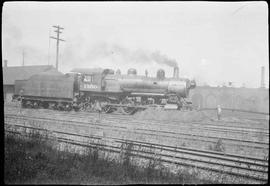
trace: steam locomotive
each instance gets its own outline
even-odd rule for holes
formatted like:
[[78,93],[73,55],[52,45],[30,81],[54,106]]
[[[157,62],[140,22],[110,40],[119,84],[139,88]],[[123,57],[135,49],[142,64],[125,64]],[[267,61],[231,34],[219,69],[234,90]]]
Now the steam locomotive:
[[110,113],[119,110],[125,114],[132,114],[139,110],[143,110],[149,107],[157,107],[172,108],[180,110],[186,109],[190,109],[192,103],[188,100],[189,90],[196,87],[196,81],[178,77],[179,70],[177,66],[174,69],[174,77],[170,78],[165,78],[165,71],[161,69],[157,71],[156,77],[150,77],[137,75],[136,69],[129,69],[126,75],[121,75],[120,71],[115,72],[111,69],[94,68],[90,69],[83,69],[77,68],[66,74],[63,74],[57,71],[50,71],[31,76],[28,80],[19,80],[15,81],[15,98],[20,98],[22,102],[22,107],[33,108],[50,108],[69,111],[73,109],[76,111],[83,110],[91,110],[95,109],[97,105],[106,113]]

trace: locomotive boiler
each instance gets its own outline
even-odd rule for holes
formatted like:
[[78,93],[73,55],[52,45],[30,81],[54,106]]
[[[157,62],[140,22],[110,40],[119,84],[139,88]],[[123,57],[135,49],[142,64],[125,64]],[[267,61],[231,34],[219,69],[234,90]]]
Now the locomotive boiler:
[[94,108],[96,103],[100,103],[104,112],[109,113],[119,109],[126,114],[131,114],[141,109],[145,109],[151,106],[156,106],[165,107],[168,105],[175,105],[175,108],[181,110],[181,109],[190,108],[190,103],[188,100],[189,90],[196,87],[196,83],[185,78],[178,78],[179,68],[174,68],[174,77],[170,78],[165,78],[165,71],[161,69],[157,71],[156,77],[149,77],[138,75],[136,69],[129,69],[127,74],[121,75],[119,72],[115,74],[113,70],[109,69],[96,68],[88,69],[81,69],[77,68],[66,74],[60,74],[56,72],[50,73],[42,73],[31,77],[23,83],[18,81],[15,82],[15,90],[17,90],[17,96],[19,88],[23,90],[22,100],[23,106],[36,108],[41,107],[51,107],[56,109],[67,110],[75,109],[76,110],[90,110]]

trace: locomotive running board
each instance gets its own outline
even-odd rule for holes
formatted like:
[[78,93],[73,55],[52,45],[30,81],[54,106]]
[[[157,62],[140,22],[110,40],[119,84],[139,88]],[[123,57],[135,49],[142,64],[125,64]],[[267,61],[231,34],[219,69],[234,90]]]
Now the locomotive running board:
[[132,108],[145,109],[153,107],[165,107],[162,105],[151,105],[145,106],[131,105],[117,104],[106,104],[107,106],[120,107],[128,107]]
[[143,95],[148,96],[146,95],[155,96],[165,96],[165,94],[161,93],[148,93],[140,92],[142,93],[138,92],[133,92],[135,93],[131,93],[131,95]]
[[150,107],[142,106],[131,105],[117,104],[107,104],[105,105],[116,107],[127,107],[138,108],[145,109]]
[[165,110],[177,110],[178,106],[177,104],[166,104],[164,107]]

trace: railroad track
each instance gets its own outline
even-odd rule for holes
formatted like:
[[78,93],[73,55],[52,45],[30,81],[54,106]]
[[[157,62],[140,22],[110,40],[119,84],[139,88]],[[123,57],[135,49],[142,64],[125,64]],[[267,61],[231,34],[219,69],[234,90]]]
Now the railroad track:
[[[200,121],[198,122],[194,121],[186,123],[187,122],[180,122],[176,120],[169,120],[171,121],[166,121],[166,125],[168,126],[167,124],[179,126],[179,124],[184,125],[193,125],[193,127],[197,127],[197,128],[201,126],[202,128],[209,127],[208,130],[223,130],[224,132],[241,133],[248,133],[252,132],[256,133],[260,135],[267,135],[269,138],[269,132],[264,132],[269,130],[268,119],[267,121],[266,119],[267,123],[256,124],[252,124],[244,122],[238,121],[221,121],[213,123],[214,122]],[[128,120],[129,122],[133,120],[136,120],[141,122],[139,123],[144,123],[158,125],[162,126],[163,121],[159,120],[151,119],[139,119],[135,117],[137,116],[124,115],[115,113],[113,114],[103,114],[102,117],[108,119],[114,119],[126,122]],[[73,115],[79,117],[97,117],[97,113],[89,112],[68,112],[68,115]],[[48,114],[52,113],[59,116],[64,115],[62,116],[67,115],[67,112],[61,111],[55,111],[46,109],[42,109],[43,114]]]
[[11,123],[17,122],[24,123],[28,121],[46,123],[46,125],[50,125],[55,128],[55,124],[64,126],[68,129],[72,129],[76,126],[77,130],[85,130],[87,129],[105,131],[109,131],[110,135],[116,135],[120,132],[132,135],[136,135],[140,136],[143,135],[147,138],[151,137],[154,139],[168,139],[173,141],[177,141],[188,140],[194,142],[205,142],[214,144],[221,139],[225,143],[231,145],[236,145],[249,148],[256,149],[269,150],[269,142],[263,142],[247,140],[242,140],[234,138],[223,138],[219,136],[205,136],[197,134],[182,132],[162,131],[158,130],[138,128],[133,128],[131,131],[128,126],[124,125],[116,125],[109,121],[102,121],[102,123],[96,123],[92,121],[80,121],[72,120],[71,118],[67,118],[68,120],[62,120],[50,118],[45,118],[39,117],[15,115],[7,114],[5,117],[5,123]]
[[[264,128],[256,128],[254,127],[250,128],[232,125],[225,125],[215,124],[208,122],[191,122],[185,123],[187,122],[171,121],[166,121],[166,124],[162,124],[162,121],[154,120],[136,120],[135,122],[135,118],[129,116],[121,115],[112,115],[104,114],[101,118],[110,119],[110,120],[114,119],[118,122],[120,121],[124,122],[129,121],[129,123],[144,124],[158,126],[163,126],[168,127],[169,125],[171,126],[187,128],[195,128],[201,130],[205,130],[219,132],[227,132],[236,134],[240,134],[261,135],[266,137],[269,138],[269,134],[268,129]],[[68,115],[64,112],[54,112],[53,114],[57,116],[62,116],[67,117],[74,116],[78,117],[96,118],[98,114],[94,113],[75,113],[69,112]],[[52,112],[48,110],[44,110],[44,112],[43,113],[39,113],[39,115],[44,115],[52,113]]]
[[[83,112],[85,111],[78,112],[70,111],[72,112],[61,111],[57,111],[46,109],[42,109],[42,112],[45,113],[50,113],[63,114],[67,113],[71,115],[75,115],[79,116],[84,115],[96,115],[96,112]],[[226,126],[235,127],[235,124],[240,125],[244,126],[243,127],[243,128],[248,126],[247,125],[252,128],[254,124],[253,123],[249,124],[245,123],[247,122],[235,121],[219,121],[218,124],[223,123],[221,126]],[[133,119],[139,119],[135,117],[137,116],[129,115],[124,115],[120,113],[112,113],[108,114],[104,114],[103,117],[110,118],[115,118],[128,119],[132,118]],[[268,124],[269,120],[265,119],[265,122],[258,124],[255,125],[257,126],[262,125],[268,127]],[[158,121],[160,122],[161,120],[150,119],[145,119],[145,118],[142,120]],[[29,109],[25,108],[22,110],[31,110],[38,111],[41,109]],[[4,105],[7,107],[19,107],[12,105]],[[177,120],[171,120],[170,118],[170,122],[180,122]],[[203,123],[210,123],[212,122],[207,122],[203,121]],[[224,124],[234,124],[232,125],[222,125]],[[261,128],[253,128],[256,129],[263,129]],[[215,125],[217,125],[216,123]],[[201,121],[200,122],[201,124]]]
[[[95,136],[90,136],[84,133],[78,134],[54,130],[49,131],[56,137],[58,142],[68,143],[77,146],[97,148],[103,151],[107,151],[111,153],[121,153],[123,150],[123,144],[131,144],[132,148],[129,149],[130,151],[129,155],[140,158],[154,160],[169,164],[174,164],[186,167],[195,167],[198,169],[205,171],[210,171],[248,179],[261,183],[266,183],[268,180],[268,161],[262,159],[231,154],[225,154],[218,152],[208,151],[195,149],[184,147],[178,147],[167,145],[163,145],[154,143],[144,142],[136,140],[127,140],[113,137]],[[40,128],[19,125],[17,124],[11,125],[17,129],[28,129],[29,131],[36,130],[47,132],[48,130]],[[11,133],[22,134],[20,130],[15,131],[5,126],[5,131]],[[92,141],[93,140],[101,140],[104,142],[100,143]]]
[[[245,119],[256,120],[268,122],[269,118],[267,119],[266,120],[265,116],[269,116],[269,113],[259,112],[248,111],[237,109],[231,109],[225,108],[222,110],[228,110],[233,112],[231,113],[247,113],[254,114],[260,117],[255,118],[253,117],[240,116],[238,116],[242,118],[240,119]],[[12,103],[5,103],[5,107],[19,107],[19,103],[15,103],[16,102]],[[112,112],[114,113],[109,113],[106,115],[120,115],[124,117],[129,117],[133,115],[124,115],[120,112]],[[204,108],[206,109],[196,110],[197,112],[201,112],[205,114],[204,111],[214,111],[217,109],[209,108]],[[78,111],[80,112],[75,112],[78,113],[83,112],[92,113],[96,111]],[[43,109],[46,111],[53,111],[55,110],[49,109]],[[29,109],[34,110],[30,108],[23,108],[25,109]],[[67,112],[65,111],[59,111],[62,112]],[[237,123],[241,123],[243,122],[239,122]],[[35,110],[37,110],[37,109],[33,109]]]
[[[243,134],[248,134],[252,133],[257,134],[264,135],[269,138],[269,131],[264,128],[250,128],[237,126],[233,125],[234,126],[223,125],[219,125],[208,122],[202,121],[204,122],[196,122],[192,121],[192,122],[171,121],[166,121],[166,124],[163,124],[162,121],[158,120],[149,120],[151,119],[138,120],[134,118],[124,118],[120,117],[104,116],[104,118],[109,119],[114,119],[126,122],[127,120],[132,123],[137,123],[150,125],[161,126],[166,126],[164,127],[173,126],[179,128],[190,128],[195,127],[200,130],[208,130],[215,131],[236,133]],[[83,116],[96,118],[97,116],[96,114],[88,115],[90,114],[86,114],[84,115],[80,115],[78,116]]]
[[[179,130],[183,130],[187,132],[178,134],[186,135],[187,133],[191,133],[195,135],[195,133],[202,133],[203,131],[214,138],[220,138],[224,140],[228,140],[228,137],[234,136],[241,137],[241,135],[246,135],[242,138],[249,136],[249,138],[254,138],[255,140],[258,138],[265,141],[269,143],[268,138],[269,140],[269,134],[268,130],[255,128],[251,128],[253,129],[238,127],[229,127],[219,126],[207,123],[189,122],[190,123],[181,122],[169,121],[165,124],[160,121],[142,120],[129,119],[127,123],[127,117],[109,116],[106,114],[101,117],[103,117],[103,122],[112,123],[113,125],[117,125],[120,122],[126,126],[130,125],[137,126],[141,126],[137,128],[145,128],[144,126],[148,127],[152,125],[153,129],[158,128],[162,131],[166,131],[167,135],[172,131]],[[75,121],[80,118],[95,119],[97,118],[97,114],[91,113],[68,113],[62,112],[64,113],[55,112],[54,115],[62,118],[74,120]],[[46,113],[38,113],[39,116],[48,118],[48,115],[52,113],[46,109]],[[33,113],[34,114],[26,114],[34,117],[37,115]],[[242,141],[246,141],[242,139],[237,139]],[[200,135],[202,137],[206,135]]]

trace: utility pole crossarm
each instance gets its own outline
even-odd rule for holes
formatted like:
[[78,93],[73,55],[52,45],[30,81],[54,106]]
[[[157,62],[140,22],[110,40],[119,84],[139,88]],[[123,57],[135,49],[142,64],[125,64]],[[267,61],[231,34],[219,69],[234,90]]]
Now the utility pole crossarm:
[[50,38],[62,41],[66,42],[65,41],[65,40],[58,38],[56,38],[52,36],[50,36]]
[[63,33],[60,31],[56,31],[58,30],[54,31],[54,32],[59,33]]
[[58,29],[65,29],[63,28],[58,25],[59,26],[52,26]]

